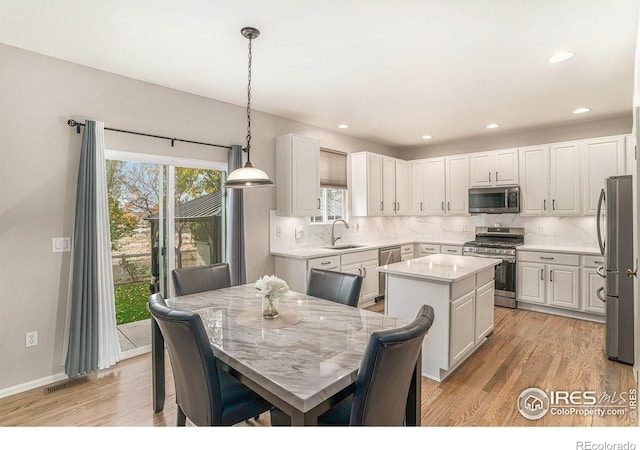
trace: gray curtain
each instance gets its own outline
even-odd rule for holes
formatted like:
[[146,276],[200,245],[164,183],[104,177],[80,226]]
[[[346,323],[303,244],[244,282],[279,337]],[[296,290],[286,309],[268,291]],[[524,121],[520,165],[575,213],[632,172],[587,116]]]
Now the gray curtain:
[[[244,238],[243,189],[227,189],[228,199],[228,211],[227,215],[228,219],[227,236],[227,260],[230,266],[232,285],[240,285],[246,283],[245,249]],[[232,145],[228,153],[228,173],[243,166],[243,153],[241,145]]]
[[84,131],[78,176],[72,261],[72,278],[70,298],[71,302],[69,340],[65,368],[66,373],[70,378],[97,370],[99,354],[98,327],[97,250],[96,223],[97,219],[96,196],[96,148],[97,142],[95,122],[87,121]]

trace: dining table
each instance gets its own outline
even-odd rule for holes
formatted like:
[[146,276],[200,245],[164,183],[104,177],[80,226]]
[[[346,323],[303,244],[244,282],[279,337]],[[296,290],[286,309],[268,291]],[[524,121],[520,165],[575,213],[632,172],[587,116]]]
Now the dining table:
[[[279,316],[274,319],[263,318],[260,296],[253,283],[166,299],[168,306],[174,309],[195,312],[200,315],[216,358],[226,370],[244,384],[291,417],[291,426],[316,426],[318,417],[354,391],[359,367],[370,336],[374,332],[394,329],[407,325],[409,321],[380,313],[349,306],[289,290],[279,302]],[[152,319],[152,355],[154,412],[163,410],[165,393],[164,342],[159,329]],[[420,421],[421,379],[421,358],[418,358],[407,401],[406,426],[417,426]]]

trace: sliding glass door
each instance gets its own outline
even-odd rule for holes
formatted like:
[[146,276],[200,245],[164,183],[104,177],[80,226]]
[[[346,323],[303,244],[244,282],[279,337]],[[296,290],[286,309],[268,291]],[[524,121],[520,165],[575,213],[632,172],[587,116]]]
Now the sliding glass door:
[[170,272],[175,268],[212,264],[225,261],[225,246],[226,198],[221,187],[226,177],[226,163],[160,157],[122,152],[107,151],[107,165],[113,266],[116,295],[116,312],[118,325],[148,318],[146,303],[150,292],[160,292],[166,299],[174,295]]

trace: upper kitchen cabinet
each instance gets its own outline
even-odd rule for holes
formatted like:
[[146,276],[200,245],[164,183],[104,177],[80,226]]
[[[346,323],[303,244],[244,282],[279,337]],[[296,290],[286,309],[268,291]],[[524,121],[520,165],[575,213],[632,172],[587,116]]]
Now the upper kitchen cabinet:
[[471,154],[469,162],[469,183],[471,187],[514,185],[518,184],[519,180],[518,159],[518,149],[507,149],[503,150]]
[[600,192],[604,185],[604,179],[611,176],[622,175],[625,173],[625,164],[626,144],[624,136],[614,136],[610,137],[593,139],[582,141],[580,150],[581,154],[583,181],[583,198],[584,214],[594,214],[596,213]]
[[445,210],[447,215],[468,214],[468,172],[469,160],[467,154],[459,155],[445,157],[445,181],[446,185],[445,192],[446,199],[440,208]]
[[351,180],[352,216],[406,215],[410,213],[410,190],[411,186],[410,163],[400,160],[368,152],[351,153]]
[[307,137],[291,134],[276,137],[276,194],[277,216],[314,216],[318,214],[320,207],[320,184],[319,175],[320,141]]
[[411,205],[412,215],[442,215],[446,214],[446,193],[445,170],[445,159],[441,157],[437,158],[433,158],[411,161],[411,182],[412,186]]
[[520,181],[522,198],[521,215],[551,215],[562,216],[577,215],[581,214],[580,203],[580,189],[579,146],[577,142],[554,144],[521,148],[519,152]]

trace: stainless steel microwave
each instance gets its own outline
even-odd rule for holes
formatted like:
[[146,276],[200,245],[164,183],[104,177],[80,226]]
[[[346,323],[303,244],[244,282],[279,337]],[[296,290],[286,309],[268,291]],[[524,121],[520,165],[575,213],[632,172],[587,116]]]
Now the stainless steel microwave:
[[490,214],[513,213],[520,213],[520,190],[519,186],[506,186],[502,187],[491,187],[469,188],[469,213],[486,213]]

